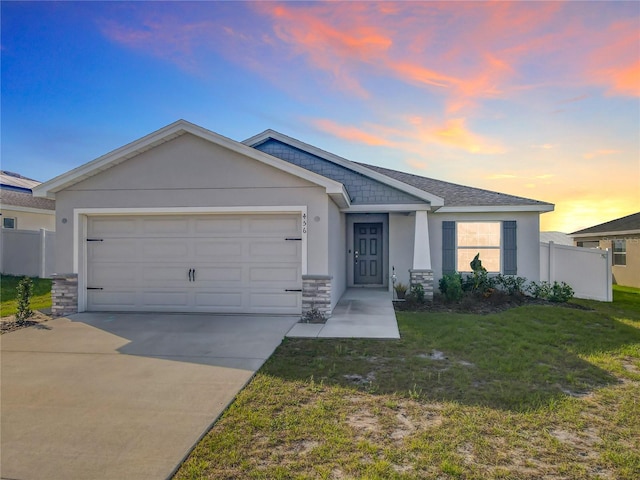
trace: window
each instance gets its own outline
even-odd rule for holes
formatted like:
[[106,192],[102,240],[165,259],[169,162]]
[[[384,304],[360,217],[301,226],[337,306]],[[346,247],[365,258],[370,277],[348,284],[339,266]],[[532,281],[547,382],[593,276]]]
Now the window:
[[457,249],[456,254],[457,270],[461,272],[471,272],[470,263],[479,252],[483,267],[489,272],[500,272],[501,268],[501,222],[457,222],[456,243]]
[[579,241],[581,242],[577,242],[577,246],[579,247],[588,248],[599,248],[599,241]]
[[613,239],[613,266],[626,266],[626,239]]
[[11,229],[15,229],[16,227],[16,218],[12,217],[3,217],[2,222],[2,228]]

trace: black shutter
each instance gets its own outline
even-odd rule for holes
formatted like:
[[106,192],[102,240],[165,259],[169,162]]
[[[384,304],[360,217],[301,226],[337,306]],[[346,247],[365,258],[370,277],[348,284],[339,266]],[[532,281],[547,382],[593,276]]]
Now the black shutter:
[[516,221],[503,221],[503,275],[517,275],[517,242]]
[[456,259],[455,250],[456,243],[455,238],[455,222],[451,221],[443,221],[442,226],[442,265],[443,275],[455,273],[456,269],[455,268]]

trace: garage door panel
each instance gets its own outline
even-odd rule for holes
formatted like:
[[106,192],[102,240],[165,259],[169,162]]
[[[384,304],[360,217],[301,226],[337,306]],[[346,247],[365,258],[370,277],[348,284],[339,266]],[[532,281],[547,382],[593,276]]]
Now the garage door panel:
[[283,282],[283,287],[289,286],[294,289],[297,284],[297,281],[299,277],[299,269],[292,267],[270,266],[268,267],[249,267],[249,279],[252,285],[258,282],[268,282],[274,284],[281,282]]
[[260,309],[286,307],[291,309],[295,309],[299,307],[298,295],[292,292],[273,291],[269,292],[249,293],[250,306],[255,309]]
[[89,287],[98,286],[103,288],[108,287],[131,287],[135,286],[138,269],[134,266],[128,263],[115,264],[113,263],[106,263],[101,265],[97,264],[89,271],[88,284]]
[[137,228],[137,223],[136,219],[130,218],[104,217],[96,217],[90,219],[88,229],[94,235],[107,235],[116,233],[119,234],[132,234],[136,232]]
[[140,300],[140,307],[148,310],[152,310],[163,307],[186,307],[188,304],[188,293],[185,291],[167,291],[151,292],[143,290],[139,292],[137,296]]
[[269,258],[278,257],[279,261],[293,261],[300,257],[300,242],[296,241],[290,241],[279,239],[277,240],[254,241],[249,244],[249,253],[252,257],[257,258],[262,257]]
[[236,290],[234,291],[225,291],[213,292],[207,291],[195,293],[195,307],[209,307],[212,305],[228,308],[228,307],[241,308],[243,304],[243,294]]
[[109,311],[186,311],[232,313],[285,313],[298,314],[301,310],[301,293],[284,290],[299,290],[301,286],[301,244],[299,240],[287,241],[286,238],[297,238],[301,236],[299,215],[217,215],[114,217],[89,218],[88,237],[103,240],[98,242],[87,242],[87,286],[103,289],[87,291],[88,310]]
[[243,255],[243,242],[239,239],[231,241],[209,240],[195,240],[194,245],[195,253],[201,260],[216,259],[231,261],[238,261]]
[[263,216],[249,218],[249,227],[248,231],[251,233],[270,234],[295,234],[301,232],[299,218],[291,216],[285,217],[279,217],[267,215]]
[[135,309],[136,303],[136,293],[130,290],[124,291],[113,290],[109,291],[99,290],[89,290],[87,296],[88,304],[93,306],[97,310],[101,309],[112,310],[131,310]]
[[242,233],[243,227],[242,219],[231,217],[218,217],[216,218],[197,218],[194,222],[194,230],[196,233],[219,234],[238,234]]
[[95,241],[87,242],[87,256],[89,262],[96,261],[107,260],[109,261],[115,258],[123,260],[130,259],[135,259],[137,256],[137,245],[135,240],[131,239],[111,239],[107,241]]
[[143,220],[142,224],[141,233],[147,235],[171,234],[184,235],[188,232],[189,224],[189,219],[178,217],[167,217],[163,216],[161,217],[153,217]]

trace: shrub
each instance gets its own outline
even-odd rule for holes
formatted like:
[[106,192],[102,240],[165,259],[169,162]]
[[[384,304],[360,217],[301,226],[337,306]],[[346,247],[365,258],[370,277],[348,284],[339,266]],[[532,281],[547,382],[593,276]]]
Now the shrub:
[[23,323],[34,314],[30,308],[31,299],[33,292],[33,282],[29,277],[25,277],[19,281],[16,288],[17,296],[17,306],[16,321],[19,323]]
[[520,296],[525,294],[527,280],[523,277],[509,276],[498,274],[494,279],[494,285],[509,295],[512,296],[520,295]]
[[574,290],[567,283],[563,282],[554,282],[551,293],[549,300],[553,302],[566,302],[571,299],[574,295]]
[[412,284],[409,293],[406,297],[406,300],[411,303],[421,304],[425,303],[425,295],[424,288],[422,284]]
[[462,276],[458,273],[444,275],[439,282],[439,290],[443,295],[446,301],[451,302],[456,302],[460,300],[463,295],[462,284]]
[[537,299],[548,299],[551,294],[551,285],[546,281],[542,281],[540,282],[533,282],[529,285],[528,290],[531,295],[532,296]]

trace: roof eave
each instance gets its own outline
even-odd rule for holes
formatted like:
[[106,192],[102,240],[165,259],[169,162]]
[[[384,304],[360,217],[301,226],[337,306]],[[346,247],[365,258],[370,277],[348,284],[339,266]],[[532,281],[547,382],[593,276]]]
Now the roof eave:
[[473,213],[496,212],[533,212],[544,213],[553,211],[555,207],[553,204],[534,204],[532,205],[489,205],[481,206],[483,205],[473,206],[445,206],[438,209],[438,213]]
[[608,231],[602,232],[580,233],[572,233],[568,235],[574,238],[578,238],[601,237],[610,237],[624,235],[640,235],[640,229],[630,229],[632,230]]

